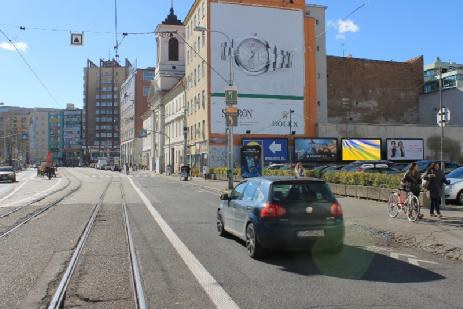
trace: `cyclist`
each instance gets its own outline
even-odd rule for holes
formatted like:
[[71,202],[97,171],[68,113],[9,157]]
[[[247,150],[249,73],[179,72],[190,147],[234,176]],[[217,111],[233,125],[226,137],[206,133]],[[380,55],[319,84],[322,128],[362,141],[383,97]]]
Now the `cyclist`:
[[[420,194],[421,188],[422,179],[421,174],[418,169],[416,163],[411,163],[407,171],[404,176],[402,181],[404,184],[404,188],[408,195],[409,191],[410,192],[418,198]],[[419,217],[421,219],[423,215],[421,213]]]

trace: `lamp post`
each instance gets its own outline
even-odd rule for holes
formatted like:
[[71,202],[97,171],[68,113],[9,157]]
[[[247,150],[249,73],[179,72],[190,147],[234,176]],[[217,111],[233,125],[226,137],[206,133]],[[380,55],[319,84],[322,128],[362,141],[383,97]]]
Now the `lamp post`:
[[[227,171],[228,185],[228,189],[233,189],[233,126],[231,126],[229,122],[226,126],[227,140]],[[225,32],[215,30],[211,30],[205,27],[197,26],[194,29],[194,31],[203,32],[201,33],[207,32],[212,33],[212,32],[221,34],[227,39],[228,43],[229,72],[228,86],[232,87],[234,83],[233,78],[232,53],[233,41]]]
[[[291,109],[289,111],[289,128],[290,140],[291,142],[291,138],[293,134],[292,127],[292,115],[295,111]],[[293,162],[293,154],[292,156],[293,151],[291,151],[290,156],[290,164],[294,163]],[[293,142],[293,149],[294,151],[294,146],[295,146]]]
[[[441,137],[440,140],[440,161],[441,161],[440,165],[442,173],[445,173],[445,164],[443,158],[443,147],[444,131],[444,127],[447,123],[444,123],[443,102],[442,89],[443,85],[442,74],[442,63],[440,63],[439,70],[439,104],[440,110],[439,108],[440,118],[440,126],[441,128],[440,133]],[[441,203],[444,208],[445,206],[445,188],[446,187],[442,186]]]

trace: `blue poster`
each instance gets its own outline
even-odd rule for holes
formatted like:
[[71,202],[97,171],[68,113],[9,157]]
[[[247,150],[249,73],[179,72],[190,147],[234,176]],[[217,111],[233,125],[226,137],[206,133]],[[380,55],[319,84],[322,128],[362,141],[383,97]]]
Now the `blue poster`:
[[261,139],[242,139],[242,146],[250,145],[248,146],[254,145],[258,145],[262,147],[264,158],[264,162],[268,163],[287,162],[289,161],[288,143],[288,139],[280,139],[265,138]]
[[262,151],[259,145],[251,145],[249,146],[243,146],[241,149],[241,175],[243,178],[258,177],[262,176]]

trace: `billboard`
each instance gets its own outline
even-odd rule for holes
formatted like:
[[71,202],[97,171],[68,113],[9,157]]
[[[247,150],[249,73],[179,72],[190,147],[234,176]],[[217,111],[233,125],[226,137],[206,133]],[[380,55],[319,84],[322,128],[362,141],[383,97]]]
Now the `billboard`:
[[264,158],[264,162],[268,163],[272,162],[274,163],[281,162],[285,162],[289,161],[288,144],[288,139],[277,139],[267,138],[261,139],[257,138],[255,139],[242,139],[242,145],[245,146],[258,145],[262,147],[263,154]]
[[407,139],[402,138],[392,139],[386,139],[387,157],[388,160],[402,160],[406,161],[408,160],[412,161],[423,160],[424,158],[424,144],[423,139]]
[[342,139],[342,160],[348,161],[365,160],[381,160],[381,139]]
[[[228,85],[228,79],[231,60],[235,87],[239,91],[238,108],[243,111],[238,120],[237,133],[243,133],[247,130],[261,134],[290,134],[288,111],[293,110],[292,118],[294,130],[299,134],[304,134],[304,116],[305,54],[304,17],[302,11],[224,3],[211,3],[211,23],[210,28],[215,30],[211,33],[211,65],[217,72],[211,71],[211,77],[212,123],[211,132],[223,134],[225,121],[222,110],[225,106],[224,90]],[[252,111],[252,117],[245,116],[248,111]]]
[[320,161],[337,161],[338,155],[338,143],[336,138],[315,138],[311,139],[307,138],[296,138],[294,147],[295,151],[295,160],[303,162]]

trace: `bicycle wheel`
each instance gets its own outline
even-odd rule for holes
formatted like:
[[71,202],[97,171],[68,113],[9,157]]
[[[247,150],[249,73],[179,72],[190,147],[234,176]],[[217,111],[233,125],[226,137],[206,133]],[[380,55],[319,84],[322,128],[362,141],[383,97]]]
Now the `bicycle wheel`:
[[400,201],[399,197],[397,193],[392,192],[389,197],[388,202],[388,212],[390,217],[393,218],[397,217],[400,211],[399,206]]
[[416,196],[412,196],[409,201],[408,203],[408,207],[407,216],[409,221],[415,222],[419,218],[420,212],[420,206],[418,198]]

